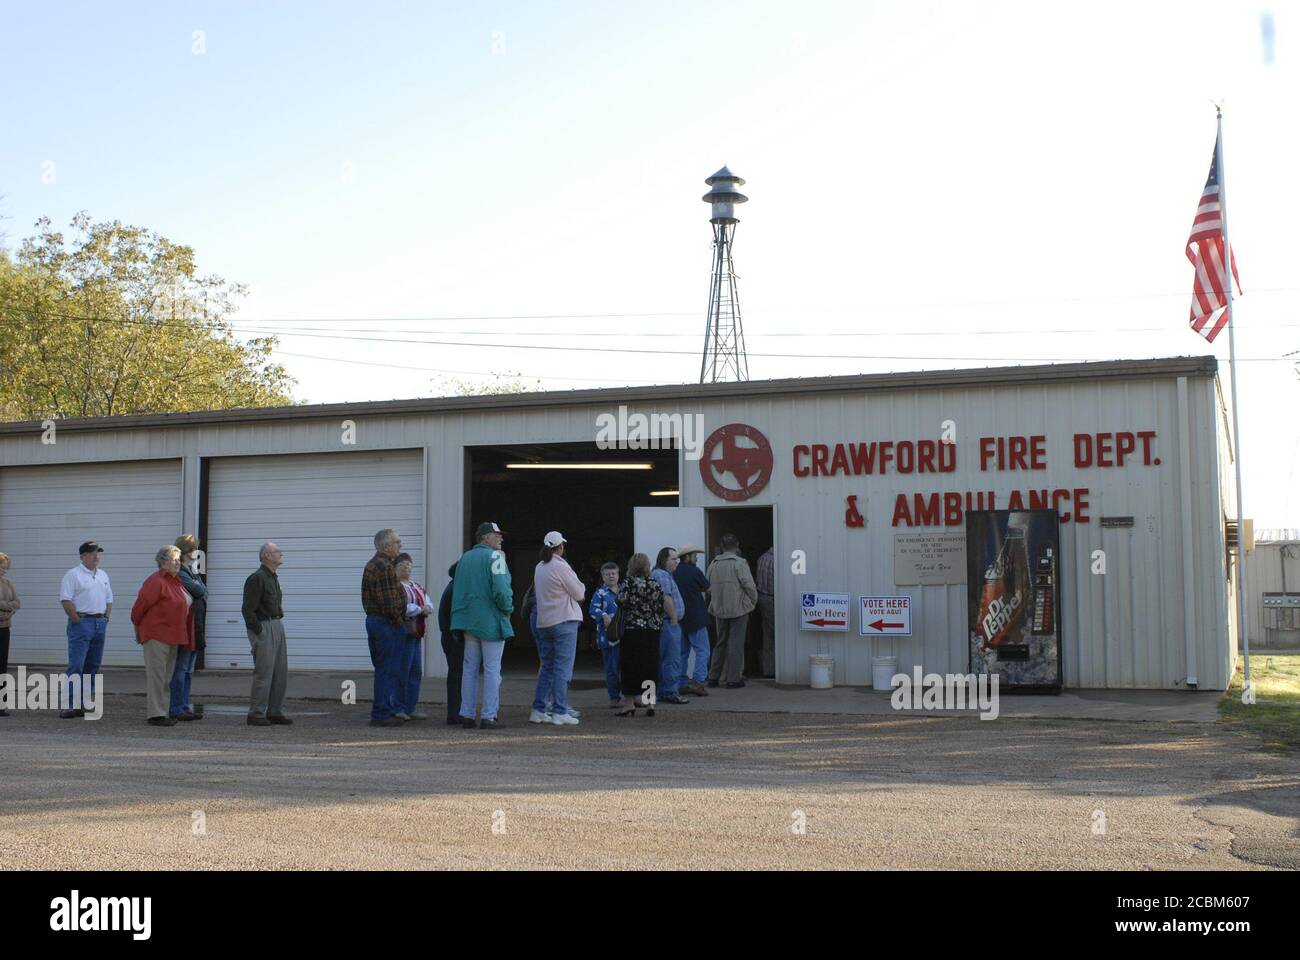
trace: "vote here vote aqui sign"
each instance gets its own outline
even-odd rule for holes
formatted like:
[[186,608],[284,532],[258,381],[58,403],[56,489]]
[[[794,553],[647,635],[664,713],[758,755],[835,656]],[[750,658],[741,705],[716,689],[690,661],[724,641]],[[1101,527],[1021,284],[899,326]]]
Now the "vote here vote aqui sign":
[[889,596],[867,597],[860,597],[860,636],[912,636],[911,609],[911,596]]
[[806,593],[801,595],[800,628],[804,630],[848,632],[849,625],[850,598],[848,594]]

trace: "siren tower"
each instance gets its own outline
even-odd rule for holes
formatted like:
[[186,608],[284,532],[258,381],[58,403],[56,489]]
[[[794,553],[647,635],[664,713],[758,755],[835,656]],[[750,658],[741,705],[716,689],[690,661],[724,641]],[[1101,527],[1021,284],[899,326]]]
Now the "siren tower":
[[736,204],[746,202],[748,198],[735,189],[746,182],[724,166],[705,181],[712,189],[701,198],[711,205],[713,232],[713,268],[700,382],[748,381],[747,362],[732,251],[732,244],[737,220],[734,208]]

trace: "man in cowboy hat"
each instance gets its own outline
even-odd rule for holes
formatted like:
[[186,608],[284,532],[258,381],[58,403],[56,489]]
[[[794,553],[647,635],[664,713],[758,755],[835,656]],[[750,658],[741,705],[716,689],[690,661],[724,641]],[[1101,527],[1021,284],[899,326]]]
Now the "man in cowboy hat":
[[[681,652],[678,689],[679,694],[688,694],[696,696],[708,696],[704,681],[707,679],[710,653],[708,626],[707,592],[710,586],[709,581],[697,565],[697,558],[704,552],[702,548],[688,544],[679,548],[678,556],[681,561],[672,573],[683,599],[685,611],[681,619]],[[689,658],[692,649],[695,654],[694,669],[688,672]]]

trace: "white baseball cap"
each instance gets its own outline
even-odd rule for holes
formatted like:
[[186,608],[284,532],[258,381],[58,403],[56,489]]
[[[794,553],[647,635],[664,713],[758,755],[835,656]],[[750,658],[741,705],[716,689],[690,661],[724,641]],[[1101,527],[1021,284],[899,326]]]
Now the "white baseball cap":
[[544,545],[549,548],[553,548],[558,546],[567,542],[560,532],[556,531],[552,531],[547,533],[544,539]]

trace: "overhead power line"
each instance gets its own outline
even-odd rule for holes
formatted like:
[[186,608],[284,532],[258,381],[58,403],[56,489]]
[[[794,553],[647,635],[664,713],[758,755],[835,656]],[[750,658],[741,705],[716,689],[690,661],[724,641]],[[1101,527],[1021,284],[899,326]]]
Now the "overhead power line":
[[498,370],[486,371],[456,370],[352,359],[276,351],[276,355],[299,358],[379,367],[387,369],[398,369],[422,372],[495,377],[514,376],[526,380],[552,380],[570,382],[658,384],[665,382],[661,380],[643,380],[619,377],[615,378],[594,378],[531,374]]
[[[243,321],[233,320],[229,322],[233,328],[269,336],[296,336],[304,332],[430,334],[462,336],[505,336],[639,339],[644,338],[699,339],[699,331],[679,332],[591,331],[477,330],[379,329],[368,327],[338,328],[316,327],[282,328],[268,326],[254,328]],[[966,330],[808,331],[746,333],[747,339],[773,338],[828,339],[846,337],[905,337],[1018,335],[1085,334],[1096,336],[1099,332],[1110,334],[1170,331],[1170,324],[1156,326],[1100,328],[1096,326],[1081,328],[987,329]],[[1248,331],[1271,329],[1299,329],[1300,322],[1247,326]]]
[[[498,350],[526,350],[571,353],[631,354],[641,356],[698,356],[698,351],[631,347],[577,346],[522,343],[513,343],[350,335],[339,333],[309,333],[298,331],[250,331],[255,335],[272,337],[289,336],[300,338],[339,340],[355,343],[382,343],[421,346],[464,347]],[[749,356],[778,359],[845,360],[869,360],[1007,362],[1088,362],[1099,358],[1050,356],[1044,357],[1010,356],[981,357],[968,355],[915,355],[823,353],[780,353],[750,353]],[[156,325],[155,321],[126,318],[91,318],[49,314],[75,320],[100,320],[151,325]],[[1238,357],[1245,362],[1295,362],[1285,357]],[[978,333],[945,331],[944,335],[962,337]],[[1093,329],[1089,333],[1124,333],[1123,329],[1112,331]],[[248,329],[232,321],[226,321],[233,329]],[[1035,331],[1014,331],[1020,335],[1031,334]],[[1171,328],[1159,327],[1152,329],[1163,330]]]

